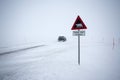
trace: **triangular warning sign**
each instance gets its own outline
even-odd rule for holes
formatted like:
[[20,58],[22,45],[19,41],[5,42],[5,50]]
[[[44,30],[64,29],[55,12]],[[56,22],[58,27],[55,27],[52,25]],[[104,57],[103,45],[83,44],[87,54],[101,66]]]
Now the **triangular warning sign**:
[[72,30],[78,30],[83,29],[87,29],[86,25],[84,23],[80,17],[81,16],[78,16],[71,29]]

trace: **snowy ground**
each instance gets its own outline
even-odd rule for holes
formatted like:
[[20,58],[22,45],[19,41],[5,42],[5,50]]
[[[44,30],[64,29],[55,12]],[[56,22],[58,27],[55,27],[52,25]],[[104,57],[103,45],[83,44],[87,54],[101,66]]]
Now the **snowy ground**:
[[113,44],[107,44],[99,42],[94,43],[92,42],[81,42],[81,63],[80,67],[77,63],[77,40],[75,41],[69,41],[64,43],[55,42],[51,44],[45,45],[47,44],[43,44],[46,46],[42,46],[31,49],[24,50],[8,54],[0,55],[0,80],[120,80],[120,54],[119,45],[116,45],[113,50],[112,45]]

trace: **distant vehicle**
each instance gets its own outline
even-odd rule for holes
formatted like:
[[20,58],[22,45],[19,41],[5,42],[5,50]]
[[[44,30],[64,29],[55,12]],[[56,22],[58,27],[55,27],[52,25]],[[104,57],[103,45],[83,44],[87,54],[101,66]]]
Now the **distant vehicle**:
[[65,36],[59,36],[58,38],[58,42],[65,42],[67,40]]

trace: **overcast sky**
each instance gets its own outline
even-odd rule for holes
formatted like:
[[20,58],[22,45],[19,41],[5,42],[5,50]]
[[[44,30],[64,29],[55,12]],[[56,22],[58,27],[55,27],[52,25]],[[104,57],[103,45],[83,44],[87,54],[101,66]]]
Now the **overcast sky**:
[[119,38],[120,36],[120,10],[120,0],[0,0],[0,44],[7,43],[5,44],[14,43],[23,43],[39,41],[45,41],[49,39],[58,39],[56,38],[60,35],[63,35],[70,38],[73,38],[71,28],[77,16],[79,15],[82,19],[86,25],[88,29],[86,31],[86,38],[89,39],[93,38],[96,39],[101,38],[99,39],[106,38],[114,38],[112,37]]

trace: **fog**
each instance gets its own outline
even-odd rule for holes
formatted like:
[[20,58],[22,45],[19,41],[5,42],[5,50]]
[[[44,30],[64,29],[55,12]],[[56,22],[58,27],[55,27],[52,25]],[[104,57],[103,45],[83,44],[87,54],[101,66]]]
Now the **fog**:
[[59,35],[67,36],[68,40],[73,39],[72,34],[71,28],[77,16],[79,15],[82,19],[86,25],[88,29],[86,31],[86,36],[84,37],[86,41],[92,41],[90,40],[97,41],[104,40],[108,41],[112,41],[113,38],[118,41],[119,37],[120,39],[119,33],[120,29],[119,25],[120,19],[119,13],[120,15],[120,1],[118,0],[108,0],[110,1],[102,0],[0,0],[0,45],[2,46],[6,46],[11,45],[28,43],[33,42],[41,42],[56,41]]

